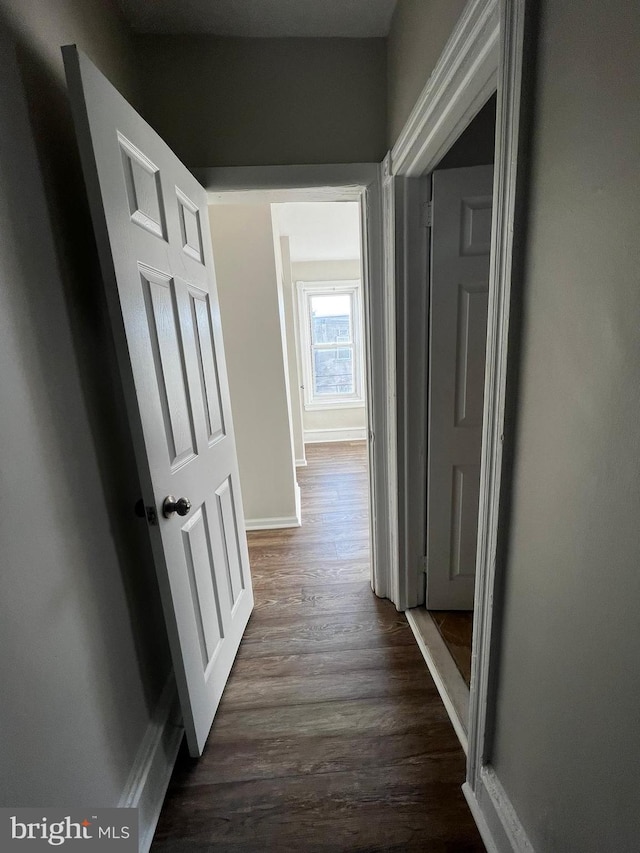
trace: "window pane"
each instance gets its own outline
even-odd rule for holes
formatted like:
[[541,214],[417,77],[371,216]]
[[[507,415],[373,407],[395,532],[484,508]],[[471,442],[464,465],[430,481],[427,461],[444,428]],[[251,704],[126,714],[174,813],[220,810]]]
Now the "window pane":
[[321,396],[354,394],[353,361],[353,351],[351,347],[333,347],[324,349],[314,349],[313,353],[314,361],[314,394]]
[[315,295],[310,297],[311,307],[311,332],[313,344],[336,343],[347,343],[351,341],[351,299],[350,294],[337,294]]

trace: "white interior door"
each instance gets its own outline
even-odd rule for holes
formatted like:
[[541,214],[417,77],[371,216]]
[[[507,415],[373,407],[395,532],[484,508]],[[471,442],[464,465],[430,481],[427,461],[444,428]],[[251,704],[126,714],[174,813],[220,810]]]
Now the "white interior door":
[[493,166],[479,166],[434,172],[432,197],[428,450],[426,607],[433,609],[473,609],[482,429],[492,202]]
[[253,604],[253,599],[216,288],[205,192],[172,152],[84,55],[71,45],[63,51],[76,128],[136,450],[138,467],[190,752],[195,756],[201,754]]

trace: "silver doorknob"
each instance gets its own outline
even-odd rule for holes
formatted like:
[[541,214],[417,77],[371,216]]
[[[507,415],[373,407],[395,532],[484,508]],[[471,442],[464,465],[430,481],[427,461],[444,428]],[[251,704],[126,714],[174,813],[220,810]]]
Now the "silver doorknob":
[[191,503],[187,498],[181,497],[177,499],[173,496],[170,495],[165,498],[163,504],[163,514],[165,518],[170,518],[175,512],[180,516],[185,516],[191,511]]

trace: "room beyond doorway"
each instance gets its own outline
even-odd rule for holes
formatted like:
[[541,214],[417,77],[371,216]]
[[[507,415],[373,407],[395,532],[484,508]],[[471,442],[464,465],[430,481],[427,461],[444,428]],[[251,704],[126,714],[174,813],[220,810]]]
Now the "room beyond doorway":
[[[318,442],[367,440],[370,396],[369,333],[367,306],[368,268],[363,257],[363,210],[360,201],[268,203],[258,194],[248,201],[210,206],[211,229],[234,420],[247,531],[288,529],[300,526],[302,518],[298,472],[306,465],[305,447]],[[371,447],[367,468],[371,478],[373,463]],[[372,568],[375,563],[376,543],[372,541]]]
[[296,202],[272,205],[273,233],[279,242],[282,260],[283,313],[286,330],[286,353],[290,392],[291,428],[297,466],[305,463],[305,446],[314,442],[356,440],[366,438],[367,367],[364,343],[365,336],[364,292],[360,226],[360,205],[356,202]]

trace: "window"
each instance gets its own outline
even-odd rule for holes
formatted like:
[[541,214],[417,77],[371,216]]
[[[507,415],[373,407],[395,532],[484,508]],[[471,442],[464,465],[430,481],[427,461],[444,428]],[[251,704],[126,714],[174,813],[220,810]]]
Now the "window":
[[298,282],[298,294],[305,409],[335,408],[341,406],[360,406],[364,404],[362,373],[360,281],[341,281],[337,282]]

